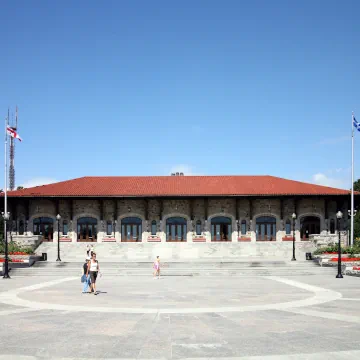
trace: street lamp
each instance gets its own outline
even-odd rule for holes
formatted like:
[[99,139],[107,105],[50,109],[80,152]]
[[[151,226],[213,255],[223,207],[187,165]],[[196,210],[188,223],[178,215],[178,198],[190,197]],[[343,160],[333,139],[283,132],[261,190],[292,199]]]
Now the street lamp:
[[337,223],[338,239],[338,273],[336,276],[336,278],[343,278],[343,277],[341,269],[341,248],[340,229],[340,220],[343,216],[343,213],[340,211],[338,211],[336,215],[337,219]]
[[61,215],[59,214],[56,216],[58,227],[57,231],[58,235],[58,254],[56,262],[57,261],[61,261],[60,256],[60,223]]
[[8,248],[7,227],[7,221],[9,221],[10,217],[10,213],[8,212],[6,213],[2,212],[2,215],[4,219],[5,246],[5,260],[4,264],[5,268],[4,269],[4,273],[3,278],[6,279],[10,279],[9,272],[9,267]]
[[296,214],[294,213],[292,214],[293,224],[293,255],[291,260],[294,261],[296,261],[295,254],[295,226]]

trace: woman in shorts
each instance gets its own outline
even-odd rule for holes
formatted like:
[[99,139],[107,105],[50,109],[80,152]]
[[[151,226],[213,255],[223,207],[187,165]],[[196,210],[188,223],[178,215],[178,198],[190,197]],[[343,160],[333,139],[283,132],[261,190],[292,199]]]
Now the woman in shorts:
[[155,280],[157,275],[159,280],[160,278],[160,260],[158,255],[155,261],[154,262],[154,266],[153,264],[154,269],[154,273],[153,274]]
[[87,275],[90,274],[91,284],[91,288],[94,293],[94,295],[97,295],[96,286],[96,281],[99,270],[99,265],[97,260],[96,259],[96,253],[92,253],[92,256],[90,261],[89,262],[87,271]]

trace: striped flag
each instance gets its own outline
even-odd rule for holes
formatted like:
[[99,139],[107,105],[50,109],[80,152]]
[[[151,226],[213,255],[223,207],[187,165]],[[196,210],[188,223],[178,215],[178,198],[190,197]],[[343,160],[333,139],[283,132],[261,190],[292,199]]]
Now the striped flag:
[[22,141],[22,139],[19,135],[12,127],[8,126],[7,127],[7,134],[14,138],[19,139],[17,140]]
[[355,117],[353,117],[353,124],[354,128],[356,128],[360,133],[360,123],[357,121]]

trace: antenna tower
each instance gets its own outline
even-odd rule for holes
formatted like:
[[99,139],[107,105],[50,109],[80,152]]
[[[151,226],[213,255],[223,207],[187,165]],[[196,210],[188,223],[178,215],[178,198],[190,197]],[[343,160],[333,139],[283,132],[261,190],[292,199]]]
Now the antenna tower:
[[[15,189],[15,168],[14,164],[15,156],[15,139],[12,137],[10,137],[10,149],[9,154],[10,158],[9,171],[9,188],[11,191]],[[9,122],[10,120],[9,115],[9,110],[8,113],[8,124],[13,130],[17,131],[18,125],[18,109],[16,105],[16,107],[15,122],[13,117],[10,125]]]

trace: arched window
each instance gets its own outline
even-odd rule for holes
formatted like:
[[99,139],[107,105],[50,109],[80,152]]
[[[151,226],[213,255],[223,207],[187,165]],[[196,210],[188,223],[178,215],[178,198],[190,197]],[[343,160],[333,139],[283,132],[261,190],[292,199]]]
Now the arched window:
[[330,221],[330,232],[331,234],[335,234],[335,221],[336,220],[332,219]]
[[67,235],[68,233],[68,222],[69,221],[65,220],[63,222],[63,235]]
[[288,220],[286,220],[285,231],[286,231],[286,235],[290,235],[291,233],[291,222],[288,218]]
[[258,217],[256,220],[256,240],[259,241],[275,241],[276,239],[276,218],[271,216],[261,216],[263,217]]
[[231,218],[218,216],[220,217],[215,217],[211,219],[211,240],[214,241],[231,241],[232,226],[232,222]]
[[197,220],[196,225],[196,235],[201,235],[201,221],[199,220]]
[[142,221],[140,218],[136,217],[128,217],[121,220],[121,235],[122,233],[121,240],[123,242],[136,242],[141,241],[142,229]]
[[21,220],[19,222],[19,235],[24,235],[24,222],[25,221]]
[[154,236],[157,234],[157,225],[155,220],[153,220],[151,224],[151,235]]
[[241,235],[246,235],[247,231],[246,220],[242,220],[241,223]]
[[77,237],[78,241],[85,242],[95,242],[97,238],[97,219],[95,218],[89,217],[85,217],[83,218],[79,218],[77,222]]
[[33,220],[33,234],[36,235],[42,235],[43,239],[43,241],[52,241],[53,239],[53,219],[48,217],[38,217]]
[[187,222],[185,218],[179,217],[171,217],[173,218],[168,218],[166,221],[166,233],[167,241],[186,241],[187,229]]

